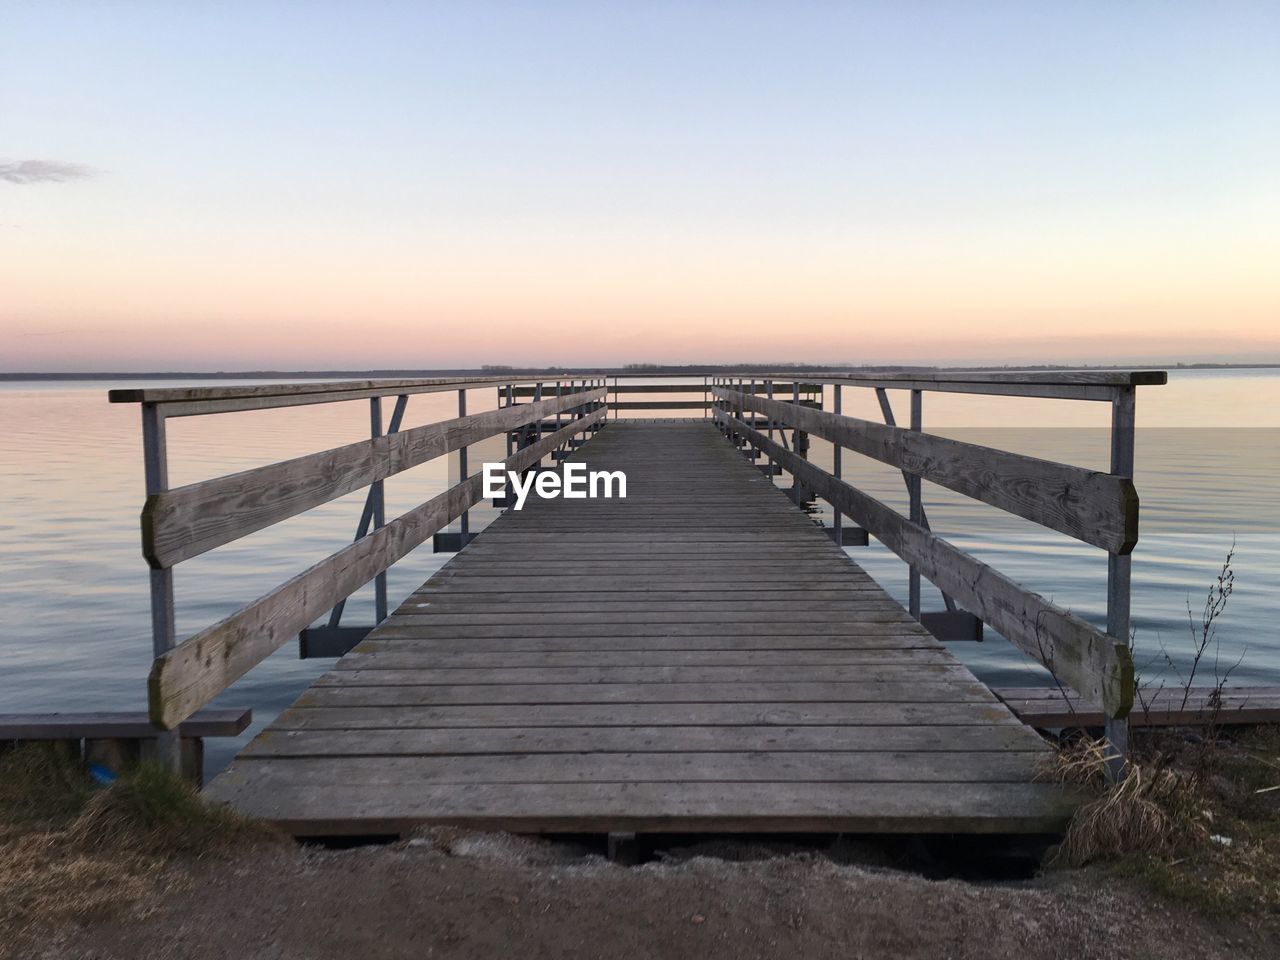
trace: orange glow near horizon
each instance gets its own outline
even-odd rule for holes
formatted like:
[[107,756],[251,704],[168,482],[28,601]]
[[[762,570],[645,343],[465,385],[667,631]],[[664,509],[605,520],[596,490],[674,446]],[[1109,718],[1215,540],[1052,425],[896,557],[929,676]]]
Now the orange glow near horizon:
[[75,284],[67,284],[68,262],[24,251],[21,274],[0,266],[5,295],[0,320],[8,370],[458,367],[485,363],[607,365],[630,362],[799,361],[822,363],[998,363],[1280,359],[1280,282],[1246,255],[1182,263],[1172,257],[1144,269],[1139,257],[1090,261],[1013,246],[948,256],[946,251],[813,250],[806,258],[789,249],[723,250],[713,254],[581,249],[557,255],[545,249],[517,259],[512,252],[423,254],[422,258],[374,254],[362,259],[321,250],[270,257],[241,248],[214,261],[180,249],[134,253],[125,248],[74,261]]
[[380,5],[353,18],[348,5],[320,2],[229,17],[219,5],[25,5],[1,15],[0,58],[7,86],[0,177],[0,371],[344,369],[756,361],[927,364],[1280,362],[1280,59],[1274,57],[1280,7],[1264,4],[1234,10],[1026,4],[912,5]]

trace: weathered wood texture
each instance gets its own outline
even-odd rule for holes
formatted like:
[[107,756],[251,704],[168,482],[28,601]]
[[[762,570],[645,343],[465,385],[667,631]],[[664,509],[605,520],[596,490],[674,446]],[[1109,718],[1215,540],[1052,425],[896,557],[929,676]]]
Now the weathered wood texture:
[[[342,600],[400,559],[482,498],[483,476],[477,473],[351,544],[228,617],[192,637],[154,661],[148,681],[150,714],[157,724],[169,730]],[[587,426],[603,419],[606,412],[600,408],[506,458],[506,468],[517,472],[531,466]]]
[[792,453],[723,411],[715,410],[715,418],[768,454],[803,484],[855,520],[928,579],[1083,696],[1101,704],[1116,718],[1127,715],[1133,704],[1134,670],[1127,646],[1068,611],[1024,587],[880,502]]
[[[145,712],[89,712],[85,713],[0,714],[0,740],[67,739],[142,739],[153,737],[157,731]],[[180,726],[181,737],[188,738],[237,736],[248,728],[253,713],[247,708],[205,708],[187,719]]]
[[902,428],[750,395],[717,386],[713,396],[728,402],[732,409],[758,412],[785,426],[793,427],[1029,520],[1115,553],[1129,553],[1138,541],[1139,502],[1131,479]]
[[143,554],[153,567],[168,567],[378,481],[481,440],[586,404],[603,400],[606,392],[602,389],[492,410],[404,430],[399,432],[165,491],[148,497],[142,513]]
[[432,823],[528,831],[1051,831],[1062,827],[1076,800],[1062,787],[1034,782],[1034,766],[1046,746],[708,424],[641,424],[613,421],[573,456],[596,469],[623,470],[629,475],[627,500],[534,501],[497,519],[258,737],[209,788],[208,795],[301,834],[397,832]]

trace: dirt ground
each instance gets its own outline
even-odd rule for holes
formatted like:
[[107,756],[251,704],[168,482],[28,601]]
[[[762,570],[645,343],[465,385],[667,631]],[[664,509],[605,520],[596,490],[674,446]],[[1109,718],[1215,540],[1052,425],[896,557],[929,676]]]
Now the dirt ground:
[[1280,954],[1275,926],[1264,929],[1236,919],[1215,921],[1097,873],[1063,872],[1033,881],[991,884],[927,880],[920,875],[839,863],[815,852],[752,858],[755,850],[693,849],[673,858],[627,868],[569,846],[508,836],[440,831],[390,846],[331,850],[274,844],[176,864],[155,878],[156,894],[102,918],[72,922],[0,946],[3,956],[50,960],[169,958],[248,960],[376,960],[380,958],[713,958],[967,958],[1028,960],[1106,958],[1273,958]]

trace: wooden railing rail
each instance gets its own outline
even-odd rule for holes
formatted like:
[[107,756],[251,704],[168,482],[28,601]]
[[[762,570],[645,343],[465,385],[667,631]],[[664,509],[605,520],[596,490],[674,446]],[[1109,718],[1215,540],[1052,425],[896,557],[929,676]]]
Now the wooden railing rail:
[[713,395],[736,405],[738,409],[760,413],[815,436],[1104,549],[1129,554],[1138,540],[1138,498],[1131,479],[875,422],[750,395],[723,387],[714,387]]
[[719,409],[715,418],[778,462],[801,483],[855,521],[923,575],[1078,692],[1101,703],[1117,717],[1127,716],[1133,700],[1133,667],[1128,647],[1067,611],[1025,588],[874,498],[830,474]]
[[[452,378],[248,385],[110,391],[110,401],[141,404],[147,499],[142,516],[143,552],[150,565],[154,663],[148,685],[152,721],[164,731],[157,739],[157,753],[176,765],[180,743],[171,730],[285,642],[332,608],[328,631],[360,631],[337,626],[347,597],[372,580],[376,585],[377,620],[386,617],[386,570],[453,520],[459,520],[466,540],[468,509],[481,499],[484,478],[467,470],[466,447],[491,436],[508,436],[507,470],[524,471],[594,428],[607,418],[605,378],[567,378],[549,383],[543,378]],[[369,488],[354,542],[216,624],[179,643],[175,628],[173,570],[174,565],[361,488]],[[165,423],[168,418],[364,399],[370,404],[371,439],[173,489],[169,487]],[[385,521],[382,485],[386,478],[456,450],[462,481],[390,522]],[[458,418],[400,430],[409,394],[457,391]],[[499,409],[467,415],[466,399],[468,389],[499,387]],[[534,401],[514,403],[516,384],[534,383]],[[382,398],[397,399],[389,424],[383,425]]]
[[529,383],[554,382],[554,377],[541,376],[513,379],[509,377],[462,377],[275,384],[216,387],[118,389],[109,390],[108,398],[111,403],[137,403],[156,406],[168,418],[257,410],[395,396],[403,396]]
[[606,399],[602,387],[417,427],[301,457],[153,494],[148,498],[142,513],[143,554],[153,567],[168,567],[430,460],[544,418]]
[[[149,698],[152,720],[166,730],[174,727],[333,606],[404,556],[481,499],[483,476],[475,474],[343,549],[235,613],[156,658],[149,679]],[[605,410],[601,407],[506,458],[505,469],[518,472],[529,468],[571,437],[604,418]]]
[[[1138,498],[1132,482],[1136,387],[1168,382],[1161,371],[1068,371],[1060,373],[806,374],[804,379],[834,387],[834,412],[804,407],[795,391],[789,401],[774,399],[775,382],[785,376],[756,372],[713,377],[714,417],[728,436],[747,444],[793,475],[796,492],[807,489],[833,505],[836,542],[842,542],[841,519],[847,515],[900,556],[910,567],[910,612],[920,618],[920,576],[929,579],[942,591],[950,616],[968,616],[954,610],[957,601],[1072,688],[1104,707],[1112,775],[1122,774],[1128,738],[1127,716],[1133,704],[1133,665],[1129,649],[1131,553],[1138,539]],[[1105,632],[1032,592],[938,536],[929,527],[922,498],[923,478],[1108,551],[1107,624]],[[922,429],[922,395],[928,391],[1099,401],[1111,403],[1111,469],[1103,473],[927,434]],[[908,518],[842,480],[844,447],[902,470],[911,503]],[[874,388],[886,419],[885,425],[841,415],[843,386]],[[833,475],[812,465],[804,455],[810,433],[834,444]],[[907,389],[911,399],[911,428],[898,428],[885,391]],[[760,432],[755,413],[766,417],[767,433]],[[793,431],[789,448],[785,428]]]

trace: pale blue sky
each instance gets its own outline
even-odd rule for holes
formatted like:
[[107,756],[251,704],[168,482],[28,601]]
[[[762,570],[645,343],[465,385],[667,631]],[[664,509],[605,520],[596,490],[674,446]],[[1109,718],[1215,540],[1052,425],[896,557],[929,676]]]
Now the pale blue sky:
[[[0,161],[48,160],[86,165],[95,175],[66,183],[0,184],[0,276],[17,296],[0,310],[0,328],[21,340],[13,366],[75,364],[89,343],[109,346],[113,365],[208,359],[219,364],[290,361],[289,334],[318,324],[328,343],[297,350],[297,362],[405,360],[339,335],[358,314],[392,339],[421,324],[439,335],[421,363],[497,360],[490,340],[473,340],[478,323],[505,334],[526,322],[555,327],[541,360],[713,359],[714,349],[694,347],[736,316],[758,331],[787,311],[832,340],[828,360],[914,360],[925,340],[944,353],[976,338],[991,360],[1107,351],[1075,340],[1116,332],[1129,350],[1206,355],[1214,335],[1228,352],[1276,348],[1280,244],[1280,3],[1132,3],[590,4],[186,3],[0,3]],[[585,354],[572,342],[602,324],[627,330]],[[204,339],[211,323],[251,341],[242,349]],[[764,355],[814,360],[780,334]],[[885,324],[921,330],[895,340]]]

